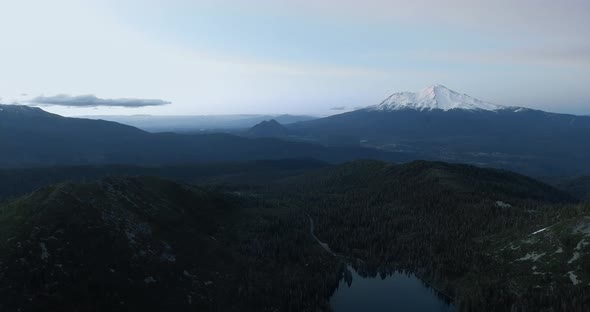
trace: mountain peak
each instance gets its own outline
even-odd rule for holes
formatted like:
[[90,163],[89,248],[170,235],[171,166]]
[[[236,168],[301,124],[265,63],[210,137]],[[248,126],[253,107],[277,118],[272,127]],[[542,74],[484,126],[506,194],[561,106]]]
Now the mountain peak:
[[431,91],[442,90],[446,90],[451,91],[450,89],[443,85],[437,84],[433,84],[423,89],[423,91]]
[[409,109],[417,110],[421,111],[426,110],[441,110],[446,111],[455,109],[472,110],[478,110],[495,111],[503,108],[503,106],[497,105],[479,100],[465,94],[458,93],[442,85],[435,84],[425,88],[418,92],[408,92],[394,93],[378,105],[370,106],[367,110],[374,111],[387,111]]
[[5,116],[21,116],[19,117],[28,116],[47,116],[49,115],[58,116],[45,111],[40,108],[25,105],[13,104],[0,104],[0,115]]
[[275,120],[272,119],[267,121],[263,121],[249,129],[248,132],[249,135],[255,137],[279,137],[286,136],[288,131],[284,126]]

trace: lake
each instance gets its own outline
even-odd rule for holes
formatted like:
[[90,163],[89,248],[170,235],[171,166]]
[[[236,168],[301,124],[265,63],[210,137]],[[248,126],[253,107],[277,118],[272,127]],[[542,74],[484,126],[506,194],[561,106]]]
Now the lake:
[[454,306],[449,304],[434,290],[425,285],[422,281],[413,275],[397,272],[390,275],[378,275],[375,277],[361,277],[352,267],[348,267],[349,273],[346,273],[340,282],[338,288],[330,299],[330,305],[335,312],[370,311],[374,312],[385,311],[389,312],[394,311],[430,312],[449,311],[455,311]]

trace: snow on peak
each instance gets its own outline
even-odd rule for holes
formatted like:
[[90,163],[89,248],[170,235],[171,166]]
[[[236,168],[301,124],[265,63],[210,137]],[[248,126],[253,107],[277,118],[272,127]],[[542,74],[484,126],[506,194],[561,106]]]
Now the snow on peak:
[[416,93],[410,92],[403,92],[393,94],[387,98],[380,104],[366,108],[371,111],[387,111],[409,109],[420,110],[433,110],[437,109],[446,111],[455,109],[474,110],[479,110],[496,111],[505,107],[481,101],[465,94],[460,94],[441,85],[432,85]]

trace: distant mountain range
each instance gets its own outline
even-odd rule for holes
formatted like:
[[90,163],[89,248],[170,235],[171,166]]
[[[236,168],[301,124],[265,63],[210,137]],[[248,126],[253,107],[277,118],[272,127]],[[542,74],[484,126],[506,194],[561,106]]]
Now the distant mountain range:
[[46,112],[38,108],[15,105],[0,105],[0,145],[2,149],[0,156],[0,168],[63,165],[110,164],[163,165],[210,162],[214,161],[232,161],[266,159],[311,158],[331,162],[339,162],[362,158],[371,158],[400,161],[395,154],[362,147],[327,147],[312,143],[284,141],[270,138],[252,139],[226,134],[208,134],[190,135],[171,133],[151,133],[132,127],[109,121],[72,118],[68,118]]
[[220,132],[218,131],[230,132],[241,129],[247,129],[261,122],[268,120],[273,119],[282,124],[287,124],[296,122],[312,120],[318,117],[303,115],[291,115],[287,114],[279,115],[255,115],[245,114],[243,115],[206,115],[184,116],[164,116],[142,115],[120,116],[114,115],[98,115],[80,116],[80,118],[94,119],[98,119],[116,122],[136,127],[149,132],[172,132],[187,133],[210,132]]
[[[433,85],[417,93],[405,92],[392,94],[380,104],[353,111],[317,119],[305,116],[260,116],[235,119],[231,117],[201,117],[212,125],[217,123],[242,127],[231,130],[234,135],[208,132],[198,134],[150,133],[137,128],[107,121],[64,117],[48,113],[38,108],[10,105],[0,105],[0,142],[4,148],[0,156],[0,167],[101,164],[167,165],[216,161],[234,161],[264,159],[311,158],[329,162],[339,162],[362,158],[370,158],[398,162],[420,159],[463,163],[507,169],[534,176],[570,176],[590,173],[590,117],[552,113],[520,107],[509,107],[488,103],[453,91],[441,85]],[[159,117],[132,116],[127,118],[138,120],[157,128]],[[169,126],[178,120],[178,127],[187,126],[194,117],[188,117],[181,122],[182,118],[166,120]]]
[[487,103],[453,91],[443,86],[435,85],[416,93],[406,92],[393,94],[379,104],[362,109],[314,120],[295,123],[287,126],[291,134],[327,145],[360,146],[408,154],[415,159],[433,159],[504,168],[534,175],[569,175],[583,172],[590,173],[590,117],[551,113],[520,107],[508,107]]

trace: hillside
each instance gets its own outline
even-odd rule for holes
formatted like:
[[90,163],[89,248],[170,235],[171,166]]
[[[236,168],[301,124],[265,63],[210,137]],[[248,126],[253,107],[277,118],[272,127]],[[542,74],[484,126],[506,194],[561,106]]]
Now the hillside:
[[[158,179],[137,177],[133,178],[105,178],[96,182],[76,184],[61,184],[46,188],[0,207],[0,309],[4,311],[195,311],[212,310],[235,311],[254,311],[290,308],[300,310],[323,306],[329,290],[325,283],[326,278],[337,284],[338,266],[311,240],[305,227],[297,225],[299,218],[292,218],[279,209],[271,209],[259,201],[224,193],[219,193]],[[300,294],[296,298],[290,295],[294,292]]]
[[[523,175],[504,170],[478,167],[469,165],[427,161],[415,161],[398,165],[379,161],[367,160],[361,160],[328,167],[285,180],[286,184],[290,183],[315,188],[327,187],[332,188],[355,188],[376,193],[381,192],[387,192],[386,196],[393,198],[400,188],[411,189],[414,197],[429,193],[441,194],[446,193],[454,197],[475,196],[481,200],[485,198],[492,200],[494,195],[517,200],[529,200],[553,202],[568,202],[577,201],[574,197],[549,185]],[[399,193],[400,198],[410,195]]]
[[[60,310],[89,309],[123,309],[118,306],[136,309],[142,306],[159,305],[185,305],[191,280],[183,280],[177,269],[183,267],[188,272],[210,275],[214,270],[213,263],[199,262],[207,270],[203,270],[186,262],[185,257],[191,257],[190,247],[178,240],[189,235],[193,238],[194,247],[223,255],[223,250],[214,250],[207,237],[218,232],[219,222],[214,216],[229,214],[236,207],[230,200],[199,190],[151,179],[120,179],[111,178],[88,184],[64,184],[44,189],[32,195],[2,207],[0,229],[2,262],[10,264],[2,270],[2,303],[4,309],[14,310],[18,307],[41,308]],[[165,289],[168,283],[182,285],[187,291],[181,292]],[[151,296],[165,299],[160,302]]]
[[590,166],[586,160],[590,157],[590,145],[586,142],[590,134],[590,117],[551,113],[519,107],[504,107],[483,102],[466,95],[462,95],[441,86],[436,86],[416,94],[407,92],[394,94],[380,104],[366,108],[309,121],[288,125],[288,129],[295,135],[329,145],[361,146],[405,153],[416,159],[438,160],[465,163],[506,169],[534,176],[544,176],[571,175],[590,172]]
[[[0,144],[6,148],[0,156],[0,168],[117,164],[131,164],[141,166],[181,165],[195,163],[294,158],[314,158],[322,161],[337,163],[360,159],[374,159],[397,162],[405,162],[420,159],[467,163],[480,166],[506,169],[534,176],[569,176],[590,171],[586,160],[590,155],[590,146],[585,142],[590,133],[590,117],[556,114],[521,108],[498,108],[494,110],[457,108],[447,110],[414,108],[385,103],[383,107],[379,106],[313,120],[286,125],[270,122],[262,123],[243,133],[248,137],[217,133],[196,134],[150,133],[128,126],[106,121],[62,117],[37,108],[15,105],[2,105],[0,112]],[[422,105],[439,105],[433,100]],[[479,103],[472,98],[470,106]],[[288,135],[289,141],[279,139]]]
[[187,183],[191,183],[236,186],[263,186],[275,180],[289,176],[298,175],[308,171],[328,166],[329,164],[315,160],[286,160],[267,160],[232,162],[220,162],[201,164],[154,167],[145,167],[126,165],[98,165],[76,166],[65,166],[34,168],[8,169],[0,169],[0,200],[18,197],[32,192],[42,187],[64,182],[85,182],[108,176],[150,176],[164,178]]
[[590,271],[587,265],[590,258],[590,215],[583,215],[561,221],[541,227],[535,231],[511,240],[502,241],[494,250],[494,256],[509,269],[512,276],[512,280],[516,287],[523,289],[532,284],[536,285],[536,296],[548,292],[547,288],[561,285],[559,292],[563,293],[580,291],[577,287],[586,288],[590,281]]
[[313,158],[330,162],[340,162],[363,158],[373,158],[387,160],[399,160],[406,156],[369,149],[354,147],[327,147],[316,144],[282,141],[268,138],[260,139],[250,139],[227,134],[186,135],[171,133],[150,133],[131,127],[112,122],[64,117],[48,113],[38,108],[16,105],[0,105],[0,143],[3,147],[3,153],[0,153],[0,168],[21,167],[37,167],[62,165],[116,164],[151,165],[174,165],[192,163],[270,159],[301,158]]
[[315,117],[302,115],[286,115],[199,115],[177,116],[141,115],[122,116],[104,115],[98,115],[80,116],[80,118],[97,119],[111,121],[135,127],[150,132],[167,132],[190,133],[221,131],[233,131],[246,129],[266,120],[272,119],[276,120],[282,124],[286,124],[315,119]]
[[552,179],[556,187],[557,187],[581,199],[585,200],[590,201],[590,176],[582,176],[578,177],[559,179]]
[[[534,284],[526,283],[511,291],[498,292],[494,290],[508,288],[512,281],[509,271],[513,270],[511,265],[486,256],[496,250],[492,247],[508,239],[524,236],[568,216],[573,217],[581,215],[576,200],[570,195],[538,181],[507,171],[480,168],[472,166],[420,161],[401,165],[395,165],[374,161],[359,161],[327,168],[284,180],[278,188],[284,193],[292,192],[293,200],[303,206],[315,222],[317,235],[336,253],[358,261],[354,264],[371,277],[391,267],[412,271],[454,299],[457,306],[465,310],[506,310],[512,308],[541,309],[549,307],[547,303],[527,291]],[[585,292],[581,289],[566,292],[583,300]],[[565,294],[547,291],[546,295],[556,299]],[[530,298],[529,302],[521,302],[521,297]]]
[[288,135],[288,130],[276,120],[272,119],[267,121],[263,121],[257,124],[248,130],[247,135],[251,137],[284,137]]
[[[577,309],[585,304],[586,289],[562,274],[563,266],[543,265],[543,272],[560,278],[539,280],[512,258],[520,259],[536,248],[557,249],[561,246],[566,254],[580,252],[580,259],[586,258],[584,243],[578,248],[580,237],[538,241],[542,246],[522,245],[528,235],[553,224],[564,222],[578,229],[580,216],[590,215],[590,207],[580,206],[572,196],[533,179],[506,171],[464,165],[420,161],[399,165],[377,161],[368,160],[308,169],[303,165],[263,163],[271,174],[248,178],[228,189],[190,186],[148,177],[108,177],[92,182],[57,184],[0,205],[0,300],[7,311],[23,306],[23,311],[50,310],[71,311],[78,310],[151,311],[172,310],[277,311],[324,311],[346,265],[372,276],[398,270],[408,270],[451,297],[460,309],[506,310],[510,308],[539,310],[549,308],[560,300],[545,302],[531,288],[538,284],[549,298],[575,298],[568,307]],[[216,177],[197,167],[191,171],[178,166],[177,170],[151,169],[153,173],[176,174],[183,180],[195,173],[195,179]],[[590,275],[585,266],[568,267],[580,281]],[[317,243],[315,237],[326,243],[336,256]],[[95,168],[86,172],[99,175],[109,171]],[[510,243],[521,248],[504,252]],[[131,168],[141,175],[146,169]],[[228,165],[229,172],[241,165]],[[555,284],[563,293],[553,292]],[[310,222],[316,223],[313,236]]]

